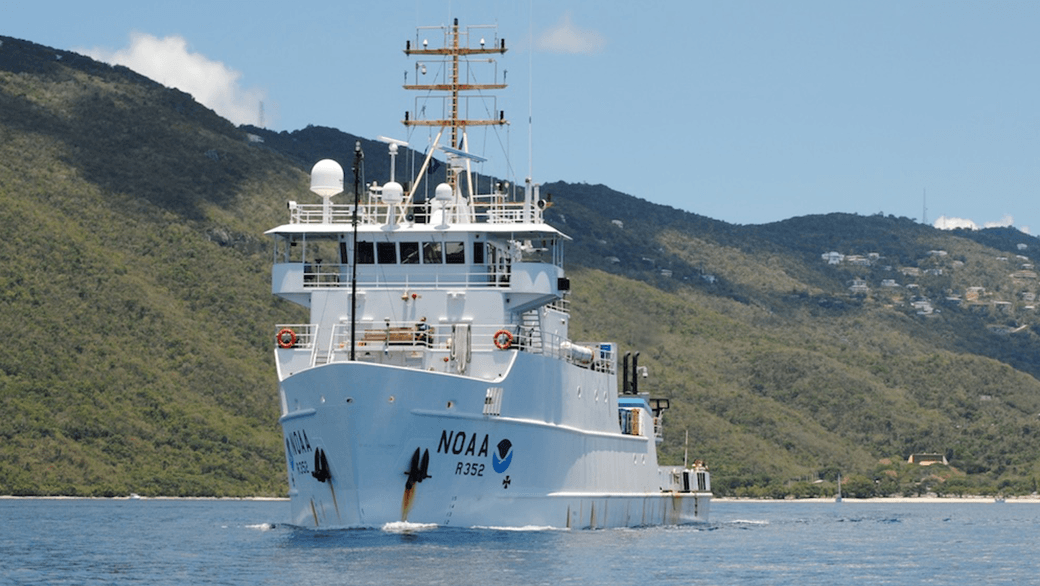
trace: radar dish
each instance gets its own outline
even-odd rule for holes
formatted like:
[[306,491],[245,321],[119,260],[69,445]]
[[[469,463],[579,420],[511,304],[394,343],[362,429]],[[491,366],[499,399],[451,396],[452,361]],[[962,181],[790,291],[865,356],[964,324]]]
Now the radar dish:
[[383,202],[389,204],[400,204],[403,200],[403,186],[394,180],[385,184],[382,188],[382,192],[381,197]]
[[314,165],[311,172],[311,183],[310,187],[311,191],[323,197],[330,197],[343,192],[343,183],[344,173],[342,168],[336,161],[329,159],[323,159]]
[[451,200],[453,191],[451,186],[446,183],[441,183],[436,187],[435,192],[434,199],[440,202],[445,202]]

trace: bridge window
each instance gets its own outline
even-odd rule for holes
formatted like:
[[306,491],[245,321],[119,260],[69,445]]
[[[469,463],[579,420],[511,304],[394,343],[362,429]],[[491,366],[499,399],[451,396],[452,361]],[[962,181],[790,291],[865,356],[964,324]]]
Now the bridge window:
[[420,262],[419,249],[419,242],[400,242],[400,259],[402,264],[417,264]]
[[377,245],[377,255],[379,264],[397,264],[396,243],[394,242],[379,242]]
[[372,242],[357,242],[356,260],[358,264],[374,264],[375,260],[374,247]]
[[443,262],[442,255],[442,247],[440,242],[423,242],[423,264],[440,264]]
[[485,244],[482,242],[473,242],[473,258],[472,262],[477,265],[484,264],[485,260]]
[[463,242],[447,242],[445,245],[445,258],[447,264],[465,264],[465,247]]

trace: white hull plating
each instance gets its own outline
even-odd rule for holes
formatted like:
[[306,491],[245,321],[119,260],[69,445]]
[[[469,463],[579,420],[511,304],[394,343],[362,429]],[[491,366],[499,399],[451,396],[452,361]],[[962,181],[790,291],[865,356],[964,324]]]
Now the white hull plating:
[[[298,373],[282,382],[291,411],[281,418],[286,437],[293,524],[314,527],[378,527],[398,521],[469,527],[477,526],[591,528],[693,523],[707,521],[710,493],[672,491],[674,469],[657,467],[655,442],[649,437],[620,434],[617,430],[617,403],[585,376],[588,392],[578,393],[579,381],[562,387],[559,380],[547,380],[556,369],[546,367],[545,358],[518,354],[516,362],[505,379],[491,382],[457,376],[362,363],[332,364]],[[424,478],[408,488],[411,463],[416,452],[429,455]],[[501,415],[484,415],[488,385],[502,389]],[[589,430],[588,414],[600,411],[615,431]],[[326,455],[329,477],[322,482],[315,478],[315,455],[319,450]],[[571,388],[572,393],[538,393],[537,388]],[[573,367],[573,375],[596,374]],[[552,413],[548,418],[534,411]]]

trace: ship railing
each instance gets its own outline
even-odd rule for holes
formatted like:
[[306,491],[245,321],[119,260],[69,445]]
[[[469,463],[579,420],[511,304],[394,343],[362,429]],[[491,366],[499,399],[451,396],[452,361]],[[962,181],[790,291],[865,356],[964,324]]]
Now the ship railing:
[[[474,209],[478,218],[483,218],[489,223],[520,223],[525,221],[525,204],[521,202],[504,201],[503,196],[496,194],[486,194],[473,196]],[[537,223],[542,222],[542,209],[536,206],[531,206],[531,221]]]
[[561,297],[547,304],[547,307],[565,314],[569,314],[570,312],[569,305],[570,307],[570,301],[568,297]]
[[[531,352],[535,345],[533,332],[524,332],[515,325],[475,325],[467,323],[432,323],[420,321],[386,321],[378,323],[364,322],[355,325],[355,345],[358,349],[388,351],[411,351],[424,349],[453,353],[463,352],[467,349],[458,347],[467,343],[469,352],[478,353],[515,349]],[[333,353],[350,351],[350,324],[338,324],[333,327],[331,349]],[[509,336],[495,336],[504,330]],[[459,334],[461,328],[466,328],[466,334]],[[341,356],[334,359],[341,360]]]
[[[328,209],[328,215],[326,219],[326,210],[324,204],[296,204],[290,206],[290,224],[349,223],[353,222],[354,204],[331,204]],[[358,215],[360,223],[370,223],[376,218],[379,212],[378,208],[388,206],[377,204],[361,204],[358,208]]]
[[[302,204],[296,203],[290,206],[290,224],[348,224],[353,222],[354,204],[330,204],[327,210],[323,204]],[[476,222],[484,221],[488,223],[520,223],[525,222],[524,212],[525,204],[521,202],[498,201],[502,196],[494,195],[478,195],[473,197],[473,209]],[[390,205],[379,202],[363,202],[358,205],[358,221],[362,224],[385,224],[389,222]],[[393,211],[399,220],[403,214],[415,217],[431,217],[432,211],[427,204],[416,204],[410,207],[411,214],[404,214],[404,208],[396,205]],[[542,209],[532,204],[530,222],[542,223]]]
[[275,342],[279,348],[287,350],[295,348],[302,349],[313,349],[315,345],[317,333],[317,326],[313,324],[278,324],[276,328]]
[[314,366],[314,359],[316,355],[318,329],[316,325],[310,324],[278,324],[274,336],[275,346],[280,372],[296,372]]
[[[446,348],[450,346],[451,327],[437,327],[422,320],[409,322],[397,321],[388,321],[378,324],[369,322],[356,324],[355,330],[356,347],[366,349],[392,349],[411,350],[423,348]],[[350,346],[350,324],[338,324],[333,328],[331,349],[333,353],[348,351]]]
[[574,342],[562,336],[550,333],[542,332],[541,336],[543,340],[544,354],[564,360],[572,364],[599,372],[614,373],[616,366],[616,350],[614,344],[604,344],[592,342]]
[[[358,322],[354,327],[355,352],[378,352],[382,354],[401,352],[415,353],[425,351],[452,360],[468,362],[473,354],[491,353],[512,350],[550,356],[597,372],[614,373],[616,368],[616,351],[613,344],[574,343],[564,337],[543,332],[540,328],[518,324],[432,323],[420,319],[413,321]],[[333,362],[342,362],[350,359],[351,339],[351,324],[340,322],[327,331],[327,335],[319,336],[317,324],[284,324],[278,326],[275,341],[280,351],[303,351],[310,366]]]
[[[457,270],[440,270],[426,274],[400,274],[372,273],[359,276],[357,284],[368,287],[393,287],[439,289],[451,289],[476,287],[505,288],[510,286],[510,275],[506,272],[497,272],[482,266],[482,270],[475,271]],[[303,288],[329,288],[350,287],[351,269],[349,265],[328,263],[306,263],[303,272]]]

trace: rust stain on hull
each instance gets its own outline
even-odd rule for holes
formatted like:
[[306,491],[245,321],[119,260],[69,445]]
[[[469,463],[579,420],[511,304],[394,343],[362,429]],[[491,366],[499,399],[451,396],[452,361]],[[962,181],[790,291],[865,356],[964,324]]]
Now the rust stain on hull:
[[401,509],[401,520],[406,521],[414,502],[415,490],[414,484],[412,487],[406,487],[403,494]]
[[335,491],[330,479],[329,486],[334,506],[337,515],[337,519],[341,519],[341,518]]

